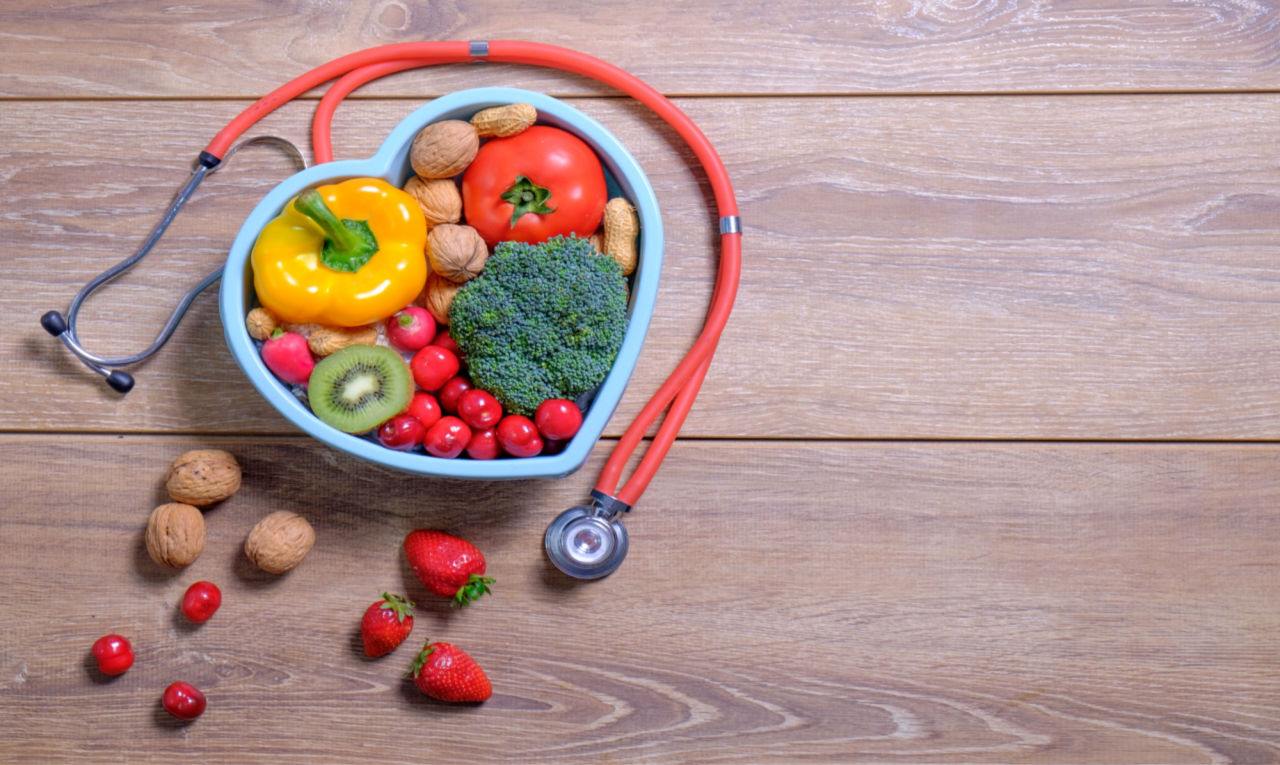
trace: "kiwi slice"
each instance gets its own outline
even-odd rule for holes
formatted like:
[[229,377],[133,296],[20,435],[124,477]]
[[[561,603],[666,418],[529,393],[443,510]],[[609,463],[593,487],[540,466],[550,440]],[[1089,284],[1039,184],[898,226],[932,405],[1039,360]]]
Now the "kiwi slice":
[[308,383],[308,396],[313,413],[324,422],[344,432],[356,434],[369,431],[405,409],[414,390],[411,374],[406,362],[394,351],[383,346],[351,345],[324,358],[314,367]]

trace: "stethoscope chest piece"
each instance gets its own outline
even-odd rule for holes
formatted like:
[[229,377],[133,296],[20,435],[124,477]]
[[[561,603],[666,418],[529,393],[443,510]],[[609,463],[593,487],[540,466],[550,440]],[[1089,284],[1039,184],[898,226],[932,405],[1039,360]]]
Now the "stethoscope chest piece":
[[625,557],[628,547],[628,536],[623,524],[596,505],[578,505],[560,514],[547,528],[544,541],[548,557],[559,570],[572,577],[580,579],[599,579],[617,570]]

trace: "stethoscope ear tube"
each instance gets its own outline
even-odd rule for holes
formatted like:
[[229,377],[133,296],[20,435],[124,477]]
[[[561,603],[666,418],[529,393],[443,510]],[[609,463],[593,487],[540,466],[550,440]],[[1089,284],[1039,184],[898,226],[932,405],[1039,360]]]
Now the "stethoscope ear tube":
[[191,176],[173,199],[156,225],[136,252],[87,282],[73,298],[65,315],[57,311],[49,311],[41,316],[40,324],[48,333],[61,340],[66,347],[89,368],[103,376],[110,387],[125,395],[134,387],[134,377],[113,367],[133,365],[154,355],[167,343],[194,299],[221,277],[222,267],[213,270],[182,296],[151,345],[139,353],[126,356],[108,358],[91,353],[80,344],[76,331],[76,321],[82,305],[93,292],[134,266],[151,252],[180,211],[206,176],[218,169],[232,153],[243,146],[258,143],[269,143],[286,146],[305,168],[305,159],[297,147],[285,139],[272,136],[259,136],[234,145],[222,159],[204,150],[196,160]]

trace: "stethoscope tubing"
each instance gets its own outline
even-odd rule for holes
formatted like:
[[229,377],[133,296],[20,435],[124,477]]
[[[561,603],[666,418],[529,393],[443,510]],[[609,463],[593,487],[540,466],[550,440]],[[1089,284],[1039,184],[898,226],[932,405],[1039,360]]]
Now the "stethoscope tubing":
[[[618,441],[601,472],[593,494],[614,508],[630,508],[645,490],[685,420],[702,385],[736,297],[741,267],[741,229],[736,199],[723,161],[697,125],[667,98],[635,76],[600,59],[559,46],[523,41],[500,40],[492,41],[427,41],[387,44],[345,55],[315,68],[271,91],[232,119],[206,146],[190,179],[137,252],[83,286],[66,313],[69,320],[60,333],[54,331],[62,317],[45,325],[76,355],[112,382],[112,374],[132,379],[108,368],[136,363],[154,354],[169,338],[194,297],[220,277],[219,268],[186,293],[151,346],[138,354],[109,359],[89,353],[78,342],[73,323],[82,303],[95,290],[134,265],[152,249],[179,210],[207,173],[237,148],[236,140],[251,126],[282,105],[327,82],[334,81],[317,106],[312,128],[316,162],[332,161],[331,124],[338,105],[351,91],[372,80],[405,70],[438,64],[487,61],[528,65],[561,70],[591,78],[631,96],[655,112],[688,144],[707,176],[717,205],[721,249],[715,286],[702,330],[678,365],[648,401]],[[628,481],[619,489],[622,471],[654,422],[665,410],[666,416]]]
[[[715,289],[704,327],[688,353],[623,434],[601,472],[595,489],[633,506],[652,479],[686,419],[703,382],[734,301],[740,273],[740,236],[736,200],[724,165],[703,132],[669,100],[635,76],[593,57],[556,46],[518,41],[493,41],[486,43],[466,43],[468,56],[481,60],[532,65],[561,69],[589,77],[625,92],[653,110],[689,144],[709,177],[720,215],[722,251]],[[445,61],[453,62],[461,52],[462,43],[399,43],[360,52],[360,63],[339,76],[322,97],[313,117],[312,138],[317,163],[332,161],[331,125],[338,106],[356,88],[384,76]],[[666,410],[666,415],[629,480],[619,489],[622,471],[654,422]],[[302,87],[321,75],[322,67],[283,87],[287,93]],[[251,106],[242,116],[249,120],[257,114]],[[726,230],[725,220],[733,220],[731,230]]]

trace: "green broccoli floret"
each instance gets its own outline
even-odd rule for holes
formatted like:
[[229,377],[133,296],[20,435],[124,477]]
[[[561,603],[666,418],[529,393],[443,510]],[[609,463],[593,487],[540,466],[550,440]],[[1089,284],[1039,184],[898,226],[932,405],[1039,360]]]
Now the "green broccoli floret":
[[531,416],[540,402],[553,398],[573,399],[599,385],[605,379],[619,351],[626,328],[627,284],[618,264],[609,256],[598,254],[586,239],[558,236],[536,245],[514,242],[499,242],[480,275],[464,284],[455,295],[449,311],[450,334],[459,347],[474,385],[493,394],[509,412]]

